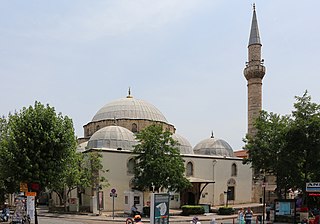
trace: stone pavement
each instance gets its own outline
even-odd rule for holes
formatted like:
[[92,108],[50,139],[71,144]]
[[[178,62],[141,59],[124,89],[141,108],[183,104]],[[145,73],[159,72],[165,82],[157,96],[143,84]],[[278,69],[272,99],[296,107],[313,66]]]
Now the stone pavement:
[[[114,223],[125,223],[125,220],[129,217],[120,211],[110,212],[102,212],[101,215],[96,215],[89,213],[76,214],[56,213],[50,213],[46,208],[42,207],[37,210],[38,212],[38,216],[61,218],[84,219],[84,215],[86,220],[100,221],[104,221],[107,223],[111,222]],[[231,224],[232,223],[236,223],[237,216],[236,214],[232,215],[219,215],[216,213],[209,213],[202,215],[197,215],[200,221],[211,221],[214,217],[218,224],[223,220],[232,220]],[[170,210],[170,222],[174,222],[188,223],[192,220],[193,216],[181,216],[181,210]],[[252,204],[247,204],[229,205],[237,210],[241,208],[251,207],[255,212],[255,208],[261,208],[262,205],[257,203],[250,203]],[[143,217],[143,223],[150,223],[150,219],[146,217]],[[219,208],[213,208],[214,211]],[[258,216],[258,213],[253,214]]]

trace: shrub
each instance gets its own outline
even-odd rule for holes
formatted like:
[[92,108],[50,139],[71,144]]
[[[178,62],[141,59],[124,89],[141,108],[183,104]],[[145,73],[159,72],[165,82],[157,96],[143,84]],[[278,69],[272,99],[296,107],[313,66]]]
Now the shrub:
[[218,210],[218,214],[221,215],[229,215],[234,214],[234,208],[230,207],[220,207]]
[[204,214],[205,212],[205,210],[203,206],[199,205],[185,205],[181,207],[182,209],[182,215],[191,215]]

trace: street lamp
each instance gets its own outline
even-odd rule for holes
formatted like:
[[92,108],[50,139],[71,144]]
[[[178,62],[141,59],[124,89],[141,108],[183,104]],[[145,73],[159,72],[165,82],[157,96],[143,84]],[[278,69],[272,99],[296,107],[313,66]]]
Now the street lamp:
[[263,209],[262,220],[262,224],[266,223],[265,222],[265,207],[266,209],[265,202],[266,184],[266,177],[264,174],[263,179],[262,187],[263,189]]
[[226,194],[226,207],[228,207],[228,205],[229,193],[232,191],[229,189],[226,190],[228,191],[224,191],[224,194]]

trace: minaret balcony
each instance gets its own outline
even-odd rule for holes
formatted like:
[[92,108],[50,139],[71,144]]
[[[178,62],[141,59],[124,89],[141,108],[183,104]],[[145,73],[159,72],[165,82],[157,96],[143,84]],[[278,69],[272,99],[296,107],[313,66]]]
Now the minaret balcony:
[[244,75],[247,80],[254,78],[258,78],[263,79],[263,78],[265,74],[266,70],[265,66],[264,66],[260,64],[261,65],[251,65],[247,66],[244,70]]

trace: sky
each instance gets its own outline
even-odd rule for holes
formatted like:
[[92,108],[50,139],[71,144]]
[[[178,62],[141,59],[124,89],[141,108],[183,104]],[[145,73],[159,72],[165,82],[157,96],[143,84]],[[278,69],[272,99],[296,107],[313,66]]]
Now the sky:
[[[0,114],[4,116],[34,104],[35,101],[55,107],[56,111],[72,118],[77,137],[83,137],[83,125],[89,123],[97,111],[107,103],[127,96],[129,86],[133,96],[151,103],[161,111],[168,121],[176,127],[176,132],[188,139],[192,146],[209,137],[213,131],[215,136],[228,142],[234,150],[241,150],[244,145],[243,140],[247,131],[247,82],[244,77],[243,72],[247,58],[247,48],[251,23],[253,1],[241,0],[103,0],[30,0],[26,1],[10,0],[0,0],[0,77],[1,85]],[[295,96],[302,96],[306,89],[314,102],[320,104],[320,29],[318,28],[320,20],[320,0],[301,1],[283,0],[255,0],[256,9],[262,46],[262,55],[267,71],[263,81],[263,110],[283,115],[292,113]]]

